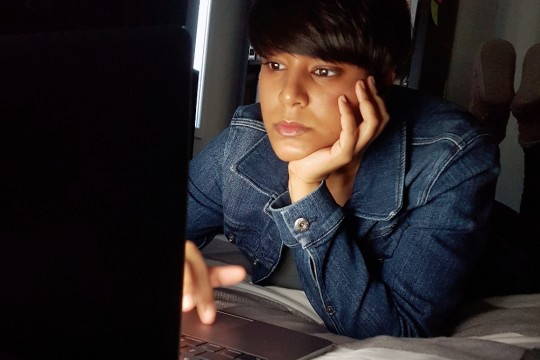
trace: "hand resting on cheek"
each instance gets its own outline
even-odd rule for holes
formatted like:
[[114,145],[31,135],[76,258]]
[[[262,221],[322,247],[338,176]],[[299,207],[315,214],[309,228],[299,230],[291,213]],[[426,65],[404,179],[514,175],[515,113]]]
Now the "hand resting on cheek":
[[359,111],[362,119],[357,120],[350,101],[342,94],[338,99],[338,107],[340,112],[341,130],[340,136],[332,146],[318,150],[301,159],[292,161],[288,163],[289,179],[289,191],[292,202],[296,202],[316,189],[321,181],[325,180],[329,189],[337,203],[343,206],[350,197],[352,193],[355,177],[361,162],[363,155],[370,143],[376,139],[390,120],[383,99],[379,96],[373,76],[369,76],[367,80],[358,80],[355,87],[355,91],[359,104]]

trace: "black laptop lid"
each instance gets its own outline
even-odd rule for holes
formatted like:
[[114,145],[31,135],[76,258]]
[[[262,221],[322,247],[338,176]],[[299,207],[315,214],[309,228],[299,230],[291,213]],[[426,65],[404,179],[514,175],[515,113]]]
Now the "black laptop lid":
[[141,358],[176,359],[180,316],[179,309],[185,213],[185,185],[192,133],[190,106],[191,49],[189,37],[183,29],[169,27],[148,27],[114,30],[84,31],[0,38],[0,354],[16,358],[125,359]]

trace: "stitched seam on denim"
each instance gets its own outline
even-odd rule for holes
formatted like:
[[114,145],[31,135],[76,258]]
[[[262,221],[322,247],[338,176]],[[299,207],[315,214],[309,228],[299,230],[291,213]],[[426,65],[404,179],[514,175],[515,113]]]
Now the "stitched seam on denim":
[[276,200],[279,195],[273,194],[269,194],[269,198],[268,202],[264,205],[263,212],[267,215],[272,219],[273,219],[272,212],[271,214],[270,208],[271,204]]
[[424,191],[418,202],[418,206],[422,206],[426,203],[430,193],[435,184],[441,175],[447,168],[452,161],[458,156],[463,149],[478,139],[489,136],[485,134],[478,134],[467,141],[463,141],[460,143],[456,143],[447,138],[442,138],[439,140],[449,140],[455,144],[458,149],[445,163],[440,169],[430,182],[430,184]]
[[263,123],[262,122],[247,118],[234,118],[231,122],[231,126],[236,126],[247,127],[256,130],[264,132],[266,132],[266,130]]
[[340,220],[326,232],[316,239],[315,239],[305,246],[302,246],[303,249],[306,250],[312,247],[316,246],[327,239],[329,234],[335,231],[343,222],[346,216],[342,216]]
[[[274,195],[278,196],[280,194],[273,194],[265,191],[257,184],[253,181],[248,178],[238,171],[236,165],[241,162],[244,158],[245,157],[249,155],[249,152],[246,152],[243,156],[239,157],[229,168],[229,170],[238,176],[249,184],[257,191],[262,194],[270,197]],[[265,136],[261,137],[250,149],[260,146],[261,142],[265,140]]]
[[427,199],[429,198],[429,194],[430,194],[433,187],[441,175],[446,169],[448,166],[459,153],[459,151],[455,151],[453,155],[449,157],[447,161],[444,164],[431,180],[428,184],[430,185],[425,188],[425,189],[420,197],[418,202],[418,206],[421,206],[427,203]]
[[[322,288],[320,283],[319,274],[316,270],[316,265],[314,267],[316,274],[315,283],[317,288],[317,292],[319,296],[320,303],[324,309],[327,304],[325,296],[324,296]],[[328,320],[329,319],[333,326],[337,331],[338,334],[343,334],[345,333],[340,324],[336,319],[336,318],[326,313],[325,316]],[[316,258],[321,260],[317,255],[317,251],[308,251],[308,255],[310,259],[314,260]],[[311,270],[310,268],[310,272],[312,272]]]
[[[271,262],[266,251],[265,252],[264,242],[258,242],[258,247],[253,247],[254,242],[250,242],[250,246],[246,246],[246,242],[240,242],[236,241],[235,244],[237,246],[247,253],[249,254],[249,258],[257,258],[265,267]],[[233,234],[239,235],[246,233],[244,232],[256,233],[258,238],[262,238],[264,235],[258,229],[251,226],[246,226],[240,223],[232,220],[233,218],[224,216],[224,224],[225,222],[230,229],[232,226]]]
[[400,162],[400,166],[399,181],[395,182],[394,194],[399,195],[399,204],[397,208],[389,213],[385,221],[389,220],[397,215],[402,208],[404,203],[404,191],[406,174],[407,152],[407,125],[404,121],[401,128],[402,135],[401,139],[402,143],[401,145],[403,150],[401,151]]
[[258,233],[257,229],[252,229],[252,227],[245,225],[242,223],[235,221],[234,218],[224,214],[223,219],[225,224],[226,223],[230,228],[231,226],[237,230],[243,231],[246,230],[252,230]]
[[445,141],[445,140],[450,142],[457,146],[459,150],[462,150],[464,146],[463,143],[464,142],[462,138],[456,136],[452,136],[450,133],[450,135],[431,138],[416,138],[412,140],[411,145],[415,146],[428,145],[436,143],[440,141]]
[[237,175],[251,186],[258,192],[264,195],[268,196],[272,196],[272,194],[265,191],[259,187],[256,183],[252,181],[248,178],[244,176],[239,172],[238,172],[236,167],[235,165],[231,165],[230,168],[231,171]]
[[371,239],[377,239],[383,237],[385,237],[393,232],[398,224],[396,223],[398,222],[393,222],[392,224],[387,227],[380,229],[380,234],[378,231],[373,237],[372,235]]

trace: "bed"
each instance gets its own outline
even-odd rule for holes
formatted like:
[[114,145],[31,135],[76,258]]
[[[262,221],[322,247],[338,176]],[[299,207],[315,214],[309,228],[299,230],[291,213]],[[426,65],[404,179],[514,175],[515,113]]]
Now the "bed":
[[[478,359],[507,360],[540,360],[540,294],[523,294],[484,298],[464,304],[456,313],[446,330],[444,336],[429,338],[402,338],[386,336],[379,336],[362,340],[358,340],[330,333],[319,323],[315,322],[308,312],[289,298],[285,302],[279,293],[265,290],[261,292],[249,290],[254,287],[241,286],[232,288],[216,289],[216,302],[219,309],[242,316],[253,318],[315,335],[331,340],[334,344],[332,350],[316,358],[322,360],[344,359],[377,360],[389,359],[442,360],[474,360]],[[225,241],[219,238],[202,251],[210,265],[225,263],[245,264],[244,260],[237,250]]]

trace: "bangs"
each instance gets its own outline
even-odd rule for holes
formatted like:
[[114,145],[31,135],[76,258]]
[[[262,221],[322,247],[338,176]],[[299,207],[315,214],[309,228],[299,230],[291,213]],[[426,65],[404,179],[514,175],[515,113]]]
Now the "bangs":
[[[392,68],[398,68],[403,59],[398,59],[392,54],[399,50],[391,47],[399,40],[407,56],[410,43],[410,21],[404,38],[402,28],[397,39],[391,39],[398,34],[387,28],[389,22],[388,18],[393,12],[376,5],[382,0],[365,1],[359,0],[271,0],[258,0],[253,7],[250,18],[250,41],[257,54],[265,58],[275,53],[282,52],[319,58],[325,61],[349,63],[363,68],[374,75],[381,74]],[[405,5],[407,20],[409,15],[406,4],[403,0]],[[393,3],[402,2],[397,0]]]
[[[351,29],[347,29],[346,25],[336,21],[335,16],[329,15],[336,10],[327,7],[333,7],[343,12],[335,3],[318,6],[312,1],[290,1],[273,1],[273,6],[264,6],[264,3],[270,4],[270,2],[261,1],[253,8],[252,19],[258,19],[250,23],[250,41],[256,52],[264,57],[277,52],[286,52],[320,58],[327,61],[357,63],[358,47],[358,42],[362,43],[362,39],[358,39],[358,34],[352,34]],[[351,14],[342,14],[351,19]]]

